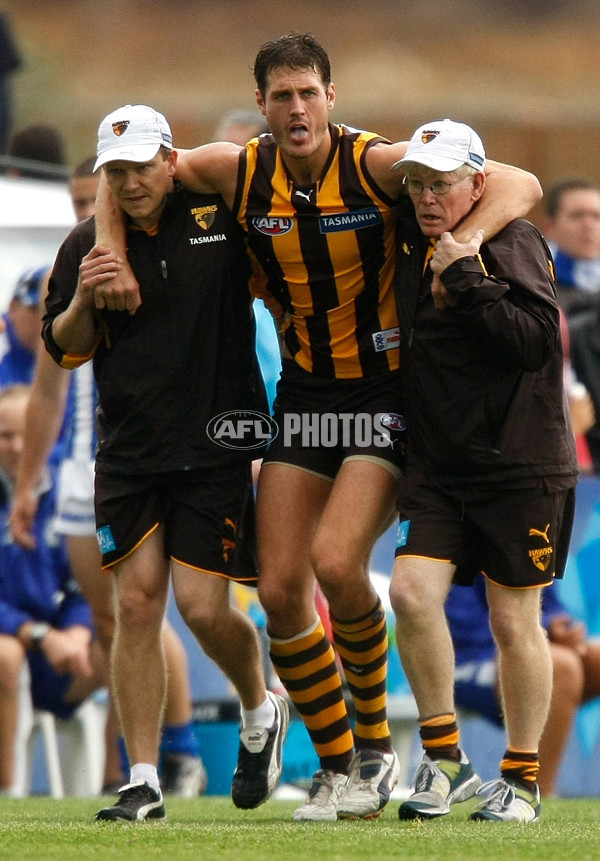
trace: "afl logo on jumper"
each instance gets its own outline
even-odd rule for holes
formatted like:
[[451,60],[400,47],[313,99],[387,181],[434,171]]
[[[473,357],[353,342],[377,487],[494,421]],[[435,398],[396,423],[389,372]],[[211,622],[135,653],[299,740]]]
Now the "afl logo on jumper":
[[277,236],[284,235],[291,231],[294,223],[292,218],[286,217],[259,216],[251,218],[251,225],[260,233],[267,236]]
[[117,136],[122,136],[129,126],[131,121],[125,120],[123,121],[119,121],[112,124],[113,133]]

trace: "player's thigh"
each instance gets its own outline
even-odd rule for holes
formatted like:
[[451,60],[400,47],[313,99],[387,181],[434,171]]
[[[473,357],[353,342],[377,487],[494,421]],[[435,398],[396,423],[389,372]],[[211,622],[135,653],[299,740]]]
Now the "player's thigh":
[[305,568],[308,550],[332,488],[332,480],[293,465],[278,463],[263,464],[259,480],[257,498],[257,530],[260,576],[272,569],[280,570],[285,577],[285,569]]
[[311,551],[313,558],[321,565],[326,558],[335,558],[341,566],[365,564],[377,537],[389,522],[393,511],[397,488],[397,475],[382,463],[375,460],[354,458],[343,463],[336,478],[317,528]]

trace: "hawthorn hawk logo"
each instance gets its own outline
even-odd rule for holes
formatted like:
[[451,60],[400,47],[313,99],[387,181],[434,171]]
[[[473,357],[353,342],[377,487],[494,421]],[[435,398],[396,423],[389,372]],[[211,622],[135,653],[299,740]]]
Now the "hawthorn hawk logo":
[[209,230],[215,220],[217,213],[217,205],[208,205],[210,206],[199,207],[191,209],[191,213],[195,218],[197,224],[205,230]]
[[115,122],[112,125],[113,133],[118,137],[122,136],[130,124],[130,120],[125,120],[121,121]]
[[544,530],[533,528],[529,528],[529,536],[542,538],[546,546],[529,549],[528,554],[532,562],[539,570],[546,571],[549,567],[554,551],[553,547],[550,545],[550,541],[548,534],[551,524],[547,524]]
[[439,130],[424,130],[421,135],[421,139],[424,144],[426,144],[434,140],[439,134]]

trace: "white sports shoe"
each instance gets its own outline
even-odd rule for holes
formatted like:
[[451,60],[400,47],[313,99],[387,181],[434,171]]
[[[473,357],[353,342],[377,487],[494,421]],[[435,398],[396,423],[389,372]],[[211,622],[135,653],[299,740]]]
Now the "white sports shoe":
[[379,817],[390,799],[392,791],[398,782],[400,769],[398,757],[394,751],[387,753],[376,750],[360,750],[355,754],[350,765],[348,780],[342,791],[337,810],[337,819],[370,819]]
[[460,751],[460,762],[448,760],[432,760],[425,752],[417,769],[414,781],[414,792],[400,806],[398,813],[400,820],[419,819],[430,819],[449,814],[451,805],[462,802],[472,797],[481,785],[481,780],[476,773],[464,752]]
[[344,774],[336,773],[330,770],[319,770],[313,774],[312,784],[309,790],[307,801],[294,811],[293,820],[298,821],[337,821],[337,808],[340,792],[345,787],[348,777]]
[[534,784],[531,792],[507,779],[501,778],[496,780],[488,781],[479,788],[476,794],[488,797],[484,804],[470,815],[469,820],[480,820],[526,822],[538,822],[541,808],[540,799],[540,793],[538,785]]

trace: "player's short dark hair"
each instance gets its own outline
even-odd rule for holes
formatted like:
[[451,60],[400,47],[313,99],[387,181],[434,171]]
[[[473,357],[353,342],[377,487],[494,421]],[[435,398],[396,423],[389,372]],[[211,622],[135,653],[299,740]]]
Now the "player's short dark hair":
[[310,34],[298,34],[292,33],[262,45],[256,57],[254,68],[254,75],[257,86],[263,96],[266,92],[268,75],[276,68],[290,68],[295,70],[312,69],[320,76],[323,83],[327,88],[331,82],[331,68],[328,54],[315,37]]

